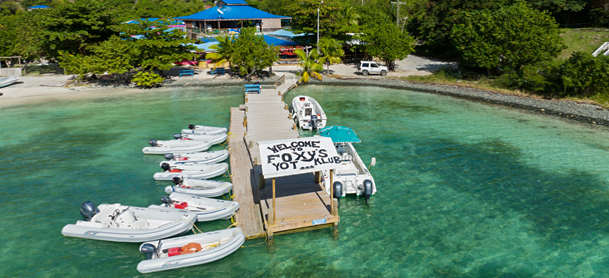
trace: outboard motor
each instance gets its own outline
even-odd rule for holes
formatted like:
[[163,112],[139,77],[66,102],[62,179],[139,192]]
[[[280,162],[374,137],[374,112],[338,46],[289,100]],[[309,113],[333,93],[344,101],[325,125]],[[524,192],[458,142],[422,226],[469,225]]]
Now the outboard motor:
[[152,253],[153,255],[156,251],[156,249],[154,245],[147,243],[148,244],[143,244],[140,248],[140,252],[144,253],[146,255],[146,259],[148,260],[152,259]]
[[335,198],[339,199],[342,197],[343,193],[343,186],[341,182],[337,181],[336,180],[333,184],[333,188],[334,194],[333,198]]
[[373,191],[373,188],[372,181],[368,180],[364,180],[363,184],[364,186],[364,195],[366,203],[367,205],[368,203],[368,201],[372,195]]
[[169,171],[170,169],[170,165],[167,163],[161,163],[161,168],[166,171]]
[[161,198],[161,202],[167,205],[170,205],[172,202],[171,198],[168,196],[162,196]]
[[92,218],[96,213],[96,206],[90,201],[86,201],[82,203],[80,208],[80,212],[83,217],[84,221],[90,221]]
[[195,125],[191,124],[189,124],[188,127],[189,129],[194,130],[195,129]]
[[153,139],[152,138],[149,142],[149,144],[153,147],[157,147],[157,140]]
[[312,116],[311,114],[311,126],[313,130],[317,129],[317,125],[318,121],[317,115],[313,114]]
[[164,156],[166,160],[170,160],[174,158],[174,155],[171,153],[166,153]]
[[182,135],[179,133],[177,133],[173,135],[174,139],[182,139]]
[[173,177],[172,180],[174,183],[174,184],[178,185],[182,183],[184,181],[179,177]]

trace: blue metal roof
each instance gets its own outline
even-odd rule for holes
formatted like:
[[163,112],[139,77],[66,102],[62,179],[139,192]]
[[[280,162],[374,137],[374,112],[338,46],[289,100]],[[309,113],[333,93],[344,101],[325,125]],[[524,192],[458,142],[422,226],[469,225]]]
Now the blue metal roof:
[[341,126],[329,126],[319,130],[320,135],[326,137],[330,137],[334,143],[347,143],[345,142],[357,143],[361,142],[361,141],[352,129],[347,127]]
[[176,17],[175,19],[182,20],[247,20],[267,18],[290,18],[290,17],[274,15],[257,9],[249,6],[226,6],[221,8],[216,6],[192,15],[180,17]]
[[35,5],[37,6],[32,6],[27,9],[44,9],[51,8],[51,7],[44,5]]
[[283,40],[276,38],[270,36],[264,35],[264,38],[267,44],[271,45],[280,46],[293,46],[297,45],[297,43],[289,41]]

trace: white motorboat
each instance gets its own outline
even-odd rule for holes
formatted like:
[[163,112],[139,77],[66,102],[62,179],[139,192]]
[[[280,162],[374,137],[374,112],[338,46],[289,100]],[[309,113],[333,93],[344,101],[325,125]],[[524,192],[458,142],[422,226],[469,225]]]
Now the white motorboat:
[[141,242],[165,238],[184,233],[191,229],[197,218],[196,213],[185,210],[170,208],[148,208],[128,206],[117,204],[102,204],[96,207],[92,202],[88,201],[81,205],[80,212],[84,219],[76,222],[76,224],[69,224],[63,227],[62,234],[66,236],[118,242]]
[[178,134],[174,134],[174,139],[179,140],[188,140],[205,141],[209,142],[213,145],[222,143],[228,139],[228,134],[226,133],[214,134],[184,134],[176,133]]
[[198,125],[194,125],[190,124],[189,126],[188,124],[188,129],[182,129],[181,133],[184,134],[218,134],[227,133],[229,129],[222,127],[217,127]]
[[327,119],[326,115],[321,107],[317,101],[310,97],[301,95],[293,98],[291,105],[291,115],[295,122],[301,128],[307,130],[314,130],[324,128],[326,125]]
[[[351,128],[340,126],[331,126],[320,130],[320,135],[326,137],[331,137],[338,154],[341,158],[341,162],[338,168],[334,170],[332,175],[333,185],[330,184],[330,175],[329,171],[322,171],[324,186],[329,195],[330,192],[330,186],[334,186],[334,198],[339,198],[344,197],[348,194],[363,195],[368,203],[369,198],[377,192],[374,179],[361,159],[354,147],[352,143],[358,143],[360,140]],[[376,162],[375,158],[372,158],[371,166],[374,166]]]
[[7,76],[9,77],[4,77],[0,78],[0,88],[3,87],[8,86],[18,81],[19,80],[19,76]]
[[192,266],[208,263],[221,259],[231,254],[240,248],[245,240],[245,236],[243,232],[240,228],[232,228],[230,229],[222,230],[155,241],[145,242],[140,247],[140,251],[146,255],[146,259],[138,264],[137,269],[140,273],[147,273]]
[[146,147],[141,150],[145,154],[154,154],[177,153],[184,153],[205,151],[213,145],[211,143],[206,141],[188,140],[157,140],[159,141],[153,139],[149,142],[152,147]]
[[171,166],[167,163],[161,163],[161,166],[164,172],[158,172],[154,174],[154,180],[171,180],[175,177],[185,178],[206,179],[212,178],[221,175],[227,171],[229,166],[227,163],[201,164],[181,165]]
[[212,180],[182,178],[178,177],[175,177],[171,180],[176,184],[173,186],[167,186],[164,191],[168,194],[176,192],[189,194],[206,197],[217,197],[229,193],[233,186],[232,183]]
[[170,196],[163,196],[161,199],[163,205],[152,205],[148,208],[173,208],[186,210],[196,214],[198,222],[211,221],[221,219],[230,219],[239,208],[239,203],[235,201],[221,200],[181,193],[171,193]]
[[189,164],[193,163],[200,164],[208,164],[220,162],[226,160],[229,156],[229,150],[220,150],[218,151],[214,151],[193,153],[177,154],[170,153],[166,153],[165,156],[166,161],[162,161],[161,163],[167,163],[171,166],[174,166],[182,164]]

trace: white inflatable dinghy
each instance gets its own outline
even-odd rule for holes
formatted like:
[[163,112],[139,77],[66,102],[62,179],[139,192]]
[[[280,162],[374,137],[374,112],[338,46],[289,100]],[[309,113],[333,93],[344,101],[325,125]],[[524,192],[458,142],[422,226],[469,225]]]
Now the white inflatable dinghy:
[[162,161],[161,163],[167,163],[171,166],[174,166],[182,164],[189,164],[193,163],[198,164],[208,164],[220,162],[226,160],[229,156],[229,150],[221,150],[219,151],[202,152],[196,153],[176,154],[170,153],[166,153],[165,156],[166,161]]
[[221,259],[231,254],[241,247],[245,240],[245,236],[243,232],[240,228],[232,228],[230,229],[222,230],[155,241],[145,242],[140,247],[140,251],[146,255],[146,259],[138,264],[137,269],[140,273],[147,273],[192,266],[208,263]]
[[222,143],[228,139],[228,134],[225,133],[221,134],[183,134],[178,133],[174,134],[174,139],[179,140],[186,140],[205,141],[209,142],[213,145]]
[[217,127],[198,125],[194,125],[190,124],[189,126],[188,124],[188,129],[182,129],[181,133],[184,134],[216,134],[227,133],[229,129],[222,127]]
[[210,221],[221,219],[230,219],[239,208],[239,203],[235,201],[221,200],[181,193],[171,193],[171,196],[163,196],[161,199],[163,205],[150,205],[149,208],[173,208],[186,210],[191,212],[197,214],[197,221],[201,222]]
[[171,180],[175,183],[175,186],[168,186],[164,189],[167,194],[171,194],[174,192],[184,193],[198,196],[209,197],[217,197],[229,193],[233,186],[232,183],[212,180],[182,178],[180,177],[175,177]]
[[141,150],[145,154],[154,154],[177,153],[181,153],[198,152],[205,151],[213,145],[207,141],[185,140],[157,140],[159,141],[153,139],[149,142],[152,147],[146,147]]
[[76,222],[76,224],[69,224],[63,227],[62,234],[67,236],[109,241],[122,242],[141,242],[165,238],[184,233],[191,229],[197,218],[196,213],[185,210],[170,208],[148,208],[127,206],[119,204],[102,204],[96,207],[92,202],[86,201],[81,205],[80,212],[84,219]]
[[175,177],[191,178],[202,179],[207,179],[215,177],[221,175],[227,171],[229,166],[227,163],[201,164],[177,165],[173,167],[166,163],[161,163],[161,168],[166,172],[158,172],[153,175],[155,180],[171,180]]

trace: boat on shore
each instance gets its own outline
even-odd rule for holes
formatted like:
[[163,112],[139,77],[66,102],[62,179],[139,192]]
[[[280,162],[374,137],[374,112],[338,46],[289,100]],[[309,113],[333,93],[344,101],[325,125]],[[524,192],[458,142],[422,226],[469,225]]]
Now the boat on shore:
[[145,154],[154,154],[177,153],[182,153],[199,152],[208,150],[212,145],[211,143],[206,141],[188,140],[153,140],[155,139],[149,141],[151,147],[146,147],[141,150]]
[[13,84],[19,80],[19,76],[7,76],[9,77],[4,77],[0,78],[0,88],[8,86]]
[[167,163],[171,166],[174,166],[182,164],[189,164],[193,163],[200,164],[206,164],[217,163],[226,160],[229,156],[229,150],[220,150],[218,151],[200,152],[180,154],[166,153],[165,156],[166,161],[162,161],[161,163]]
[[164,189],[167,194],[171,194],[174,192],[190,194],[198,196],[209,197],[217,197],[221,196],[230,192],[233,187],[232,183],[212,180],[200,179],[195,179],[187,178],[175,177],[171,180],[176,184],[173,186],[168,186]]
[[[324,182],[324,186],[328,194],[330,194],[330,186],[334,187],[334,194],[333,198],[340,198],[344,197],[348,194],[354,194],[357,196],[363,195],[367,202],[377,191],[374,179],[352,144],[361,142],[354,131],[350,128],[342,126],[329,126],[319,131],[321,136],[327,137],[331,138],[341,160],[339,167],[332,172],[332,178],[333,184],[330,184],[330,171],[322,171],[322,175]],[[372,157],[370,167],[375,165],[376,159]]]
[[210,221],[221,219],[230,219],[239,208],[239,202],[233,201],[215,199],[183,193],[179,193],[172,193],[168,196],[163,196],[161,199],[162,205],[150,205],[149,208],[174,208],[189,211],[197,215],[197,221],[201,222]]
[[227,133],[229,129],[222,127],[217,127],[198,125],[194,125],[190,124],[189,126],[188,124],[188,129],[182,129],[181,133],[184,134],[207,134],[209,135]]
[[291,105],[291,116],[294,120],[297,125],[302,129],[307,130],[317,130],[326,127],[327,118],[322,108],[316,100],[312,98],[307,96],[300,95],[293,98]]
[[191,229],[197,218],[196,213],[185,210],[170,208],[151,208],[127,206],[119,204],[102,204],[96,207],[92,202],[88,201],[82,204],[80,210],[83,220],[76,221],[76,224],[69,224],[63,227],[62,234],[66,236],[108,241],[121,242],[142,242],[161,239],[184,233]]
[[146,259],[138,264],[137,269],[140,273],[148,273],[199,265],[215,261],[223,258],[231,254],[240,248],[245,240],[245,235],[239,227],[235,228],[173,238],[147,242],[143,243],[140,247],[140,251],[146,255]]
[[173,166],[171,166],[167,163],[161,163],[161,168],[166,171],[162,172],[158,172],[153,175],[155,180],[171,180],[175,177],[185,178],[202,179],[206,179],[213,178],[219,176],[223,174],[228,170],[229,166],[227,163],[201,164],[184,164]]

